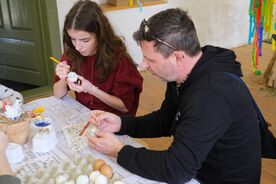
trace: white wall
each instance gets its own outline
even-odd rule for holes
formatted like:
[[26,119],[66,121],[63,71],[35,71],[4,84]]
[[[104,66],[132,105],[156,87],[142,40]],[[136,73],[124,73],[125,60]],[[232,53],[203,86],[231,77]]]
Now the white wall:
[[[188,11],[196,26],[200,41],[202,46],[207,44],[220,46],[222,47],[231,48],[247,44],[248,34],[249,18],[248,14],[249,0],[195,0],[168,0],[168,3],[159,5],[142,7],[142,12],[137,8],[107,12],[106,14],[116,31],[121,35],[125,37],[128,49],[134,60],[138,63],[140,63],[142,57],[140,49],[133,40],[132,37],[133,32],[137,30],[143,18],[148,18],[161,10],[178,7]],[[62,30],[64,17],[76,0],[67,0],[65,1],[57,0],[58,13],[59,19],[60,30]],[[95,2],[101,3],[106,1],[105,0],[99,0]]]

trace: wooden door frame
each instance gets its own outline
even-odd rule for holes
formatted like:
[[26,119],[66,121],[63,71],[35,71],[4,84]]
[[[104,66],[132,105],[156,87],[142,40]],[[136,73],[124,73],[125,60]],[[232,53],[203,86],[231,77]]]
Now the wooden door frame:
[[62,52],[61,49],[60,33],[58,17],[56,0],[38,0],[38,3],[40,15],[39,20],[40,18],[41,28],[41,34],[43,42],[44,55],[43,57],[45,61],[46,61],[50,61],[45,64],[46,68],[47,81],[47,85],[37,88],[30,90],[23,91],[22,93],[24,97],[25,101],[27,101],[33,98],[37,98],[43,96],[51,95],[52,93],[53,84],[54,78],[54,63],[49,60],[49,56],[60,56]]

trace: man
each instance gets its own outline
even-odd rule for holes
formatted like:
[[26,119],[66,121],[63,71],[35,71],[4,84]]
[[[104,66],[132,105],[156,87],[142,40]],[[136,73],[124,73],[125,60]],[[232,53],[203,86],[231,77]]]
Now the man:
[[[147,21],[143,21],[138,31],[134,33],[134,38],[140,45],[143,55],[142,67],[149,70],[152,74],[168,82],[164,101],[159,110],[140,117],[133,117],[129,116],[121,117],[101,111],[91,111],[90,122],[94,123],[99,129],[94,138],[87,133],[91,147],[101,152],[117,157],[118,164],[131,172],[146,178],[176,184],[182,184],[195,177],[200,183],[210,183],[214,184],[235,183],[258,184],[260,180],[261,166],[261,149],[258,122],[247,89],[237,80],[230,75],[242,76],[240,63],[235,60],[236,56],[233,51],[217,47],[210,46],[200,47],[194,24],[185,11],[176,8],[163,11],[153,16]],[[145,148],[135,148],[128,145],[123,145],[112,132],[120,134],[127,134],[134,137],[150,137],[173,136],[174,139],[168,150],[162,151],[149,150]]]

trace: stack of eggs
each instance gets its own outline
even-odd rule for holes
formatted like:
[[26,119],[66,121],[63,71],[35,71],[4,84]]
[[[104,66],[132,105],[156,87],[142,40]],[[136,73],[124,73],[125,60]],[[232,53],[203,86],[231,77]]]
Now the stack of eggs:
[[50,169],[40,169],[35,175],[23,176],[23,183],[28,183],[33,184],[31,183],[54,184],[124,184],[119,178],[113,171],[112,167],[105,163],[105,161],[100,159],[95,159],[89,155],[85,157],[77,157],[74,163],[66,161],[62,163],[59,167],[55,166],[50,167]]

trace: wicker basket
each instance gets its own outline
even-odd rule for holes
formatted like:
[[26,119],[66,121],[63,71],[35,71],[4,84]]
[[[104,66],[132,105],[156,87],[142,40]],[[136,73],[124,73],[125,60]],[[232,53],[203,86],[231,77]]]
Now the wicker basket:
[[27,113],[23,113],[20,118],[14,121],[8,119],[2,115],[0,117],[0,122],[1,120],[0,126],[5,132],[7,134],[10,141],[11,142],[18,144],[23,144],[27,143],[29,135],[29,131],[30,119],[29,115]]

